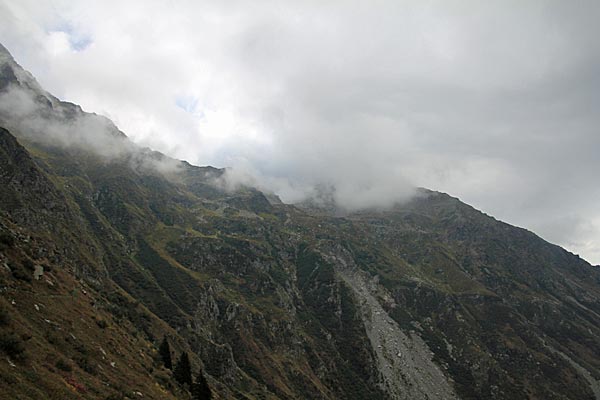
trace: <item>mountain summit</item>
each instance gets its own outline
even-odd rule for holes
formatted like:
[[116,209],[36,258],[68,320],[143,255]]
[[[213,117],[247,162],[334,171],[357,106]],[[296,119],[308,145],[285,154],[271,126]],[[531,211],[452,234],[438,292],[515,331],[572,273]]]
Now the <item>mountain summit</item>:
[[444,193],[422,190],[410,201],[386,210],[343,212],[309,203],[296,206],[282,203],[249,186],[228,190],[223,169],[197,167],[135,145],[110,121],[50,95],[0,47],[0,388],[3,398],[26,399],[188,399],[193,398],[248,399],[600,399],[600,271],[578,257],[526,231],[496,220]]

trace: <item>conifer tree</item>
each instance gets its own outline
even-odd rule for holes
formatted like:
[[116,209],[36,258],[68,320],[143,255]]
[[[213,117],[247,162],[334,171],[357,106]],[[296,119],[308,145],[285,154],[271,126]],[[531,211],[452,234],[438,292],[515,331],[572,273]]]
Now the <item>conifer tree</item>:
[[174,378],[181,384],[187,384],[190,389],[192,386],[192,381],[191,368],[189,358],[187,353],[183,352],[180,357],[173,371]]
[[159,353],[163,362],[164,366],[169,369],[172,370],[173,366],[172,365],[172,361],[170,347],[166,336],[165,336],[159,348]]
[[193,386],[191,391],[193,400],[212,400],[212,393],[210,388],[206,380],[201,371],[200,371]]

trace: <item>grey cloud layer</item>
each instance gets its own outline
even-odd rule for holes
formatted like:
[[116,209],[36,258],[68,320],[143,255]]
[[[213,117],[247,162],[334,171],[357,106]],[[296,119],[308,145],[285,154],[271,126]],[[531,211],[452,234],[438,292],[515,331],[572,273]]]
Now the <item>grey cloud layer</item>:
[[[169,5],[157,2],[47,3],[8,2],[0,6],[0,36],[7,46],[52,92],[112,118],[122,130],[139,142],[194,163],[236,167],[235,179],[246,179],[249,174],[260,185],[280,193],[287,201],[298,201],[317,184],[335,184],[337,200],[348,207],[384,206],[410,195],[415,185],[449,192],[499,218],[528,228],[600,264],[600,188],[596,183],[600,165],[600,81],[599,6],[597,2],[472,2],[468,1],[434,2],[384,1],[366,2],[194,2]],[[68,45],[82,36],[91,38],[91,44],[79,52]],[[178,98],[190,99],[185,110],[175,105]]]

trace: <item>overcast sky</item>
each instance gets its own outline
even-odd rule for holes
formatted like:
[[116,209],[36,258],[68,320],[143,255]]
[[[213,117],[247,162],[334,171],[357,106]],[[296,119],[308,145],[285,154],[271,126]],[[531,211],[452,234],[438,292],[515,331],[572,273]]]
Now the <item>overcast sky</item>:
[[600,4],[596,1],[398,1],[190,1],[0,1],[0,39],[21,65],[33,73],[47,90],[90,111],[106,115],[138,143],[199,165],[233,166],[293,203],[318,183],[336,185],[339,201],[347,206],[384,205],[406,196],[415,185],[446,192],[498,218],[526,228],[600,265]]

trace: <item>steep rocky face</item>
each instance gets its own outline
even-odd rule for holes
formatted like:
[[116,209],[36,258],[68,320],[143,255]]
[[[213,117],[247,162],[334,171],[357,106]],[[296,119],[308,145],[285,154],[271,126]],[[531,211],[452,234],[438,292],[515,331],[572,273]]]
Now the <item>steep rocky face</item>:
[[453,399],[457,398],[454,390],[441,370],[432,360],[433,353],[419,335],[413,331],[405,332],[383,307],[378,297],[389,300],[392,296],[367,273],[354,264],[353,257],[344,249],[339,247],[325,255],[326,259],[336,266],[336,270],[343,282],[353,291],[355,296],[359,299],[362,318],[372,348],[375,352],[377,361],[376,365],[380,375],[379,381],[383,390],[393,398],[402,399],[423,399],[434,398]]
[[[598,271],[583,260],[558,247],[545,242],[529,232],[497,221],[446,195],[424,191],[422,197],[406,205],[384,213],[363,212],[349,217],[360,222],[373,234],[379,248],[385,248],[404,261],[403,269],[412,273],[400,275],[390,267],[378,270],[381,283],[393,293],[394,302],[388,308],[398,321],[417,330],[433,350],[437,361],[446,366],[461,396],[467,398],[524,396],[547,398],[557,396],[593,398],[598,382],[598,281]],[[581,372],[581,367],[590,372],[590,376]],[[565,382],[571,382],[567,389]]]
[[[251,188],[224,191],[222,170],[196,167],[135,146],[113,125],[49,95],[5,53],[0,60],[0,124],[8,128],[0,131],[0,266],[2,350],[9,361],[0,364],[0,388],[15,398],[139,398],[190,398],[162,365],[156,351],[165,335],[177,353],[189,352],[194,372],[203,371],[216,398],[355,399],[598,398],[600,371],[600,271],[579,258],[523,230],[501,223],[444,194],[424,190],[412,202],[384,211],[340,212],[333,204],[288,206]],[[34,105],[16,117],[7,105],[16,93],[29,93]],[[45,271],[41,281],[33,278],[38,266]],[[28,117],[48,122],[46,131]]]

